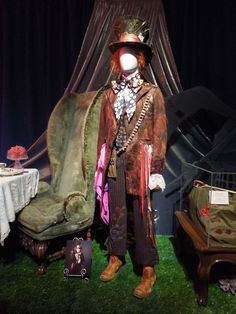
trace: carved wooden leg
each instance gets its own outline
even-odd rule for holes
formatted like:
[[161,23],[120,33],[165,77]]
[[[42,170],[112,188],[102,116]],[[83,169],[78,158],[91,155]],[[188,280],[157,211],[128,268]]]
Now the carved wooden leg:
[[47,241],[37,241],[36,243],[35,241],[34,254],[37,257],[38,261],[37,273],[39,274],[43,274],[46,273],[47,267],[47,255],[48,245]]
[[197,301],[199,305],[206,305],[208,300],[208,287],[210,271],[213,263],[214,263],[215,260],[214,257],[205,255],[201,255],[199,256],[200,260],[197,271],[198,277],[198,297]]
[[42,274],[46,272],[47,260],[47,254],[48,245],[47,241],[38,241],[33,239],[29,236],[25,234],[22,232],[20,232],[20,235],[19,240],[21,245],[24,249],[28,251],[34,256],[38,259],[38,263],[37,272],[40,274]]
[[52,260],[60,258],[65,256],[66,250],[66,246],[64,246],[58,251],[54,252],[54,253],[47,256],[47,260],[49,261],[53,261]]
[[88,229],[86,233],[86,240],[91,240],[91,236],[92,236],[91,232],[91,228],[88,228]]

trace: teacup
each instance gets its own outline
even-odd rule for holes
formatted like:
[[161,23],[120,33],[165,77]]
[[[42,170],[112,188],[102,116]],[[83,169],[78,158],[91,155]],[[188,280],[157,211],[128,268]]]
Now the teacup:
[[2,169],[6,168],[7,164],[2,162],[0,162],[0,170],[4,170]]

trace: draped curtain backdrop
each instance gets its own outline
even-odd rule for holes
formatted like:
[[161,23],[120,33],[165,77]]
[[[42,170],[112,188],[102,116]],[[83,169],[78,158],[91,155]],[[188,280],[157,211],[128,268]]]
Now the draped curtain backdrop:
[[[150,24],[150,36],[148,42],[153,47],[153,58],[144,75],[151,82],[158,85],[165,96],[174,94],[180,91],[181,87],[171,48],[169,41],[162,0],[146,0],[145,2],[140,0],[96,0],[94,3],[93,11],[85,34],[81,48],[72,76],[64,93],[65,95],[71,92],[78,93],[97,90],[110,82],[111,78],[110,63],[111,54],[108,47],[109,43],[116,40],[113,30],[113,25],[116,19],[122,15],[134,15],[144,19]],[[37,167],[40,169],[42,178],[50,175],[48,165],[46,158],[46,144],[45,142],[46,130],[29,150],[30,160],[24,164],[27,166],[36,162]]]
[[9,162],[6,158],[7,149],[11,146],[22,145],[28,148],[46,129],[49,116],[55,104],[64,92],[74,67],[91,14],[94,0],[70,1],[60,0],[0,0],[0,40],[1,44],[0,55],[0,160]]
[[[154,204],[160,216],[157,225],[157,232],[170,235],[173,231],[173,211],[179,200],[178,188],[181,175],[181,166],[184,161],[193,162],[215,160],[223,153],[228,154],[227,165],[235,163],[236,143],[236,124],[228,123],[226,128],[220,130],[228,117],[234,117],[235,95],[235,55],[236,51],[235,36],[236,29],[235,0],[144,0],[30,0],[0,0],[0,38],[1,42],[0,57],[0,161],[6,161],[6,152],[9,147],[15,145],[22,145],[28,148],[29,159],[24,166],[38,167],[42,179],[50,181],[50,171],[47,157],[46,132],[48,118],[57,101],[62,97],[72,92],[80,93],[99,89],[112,79],[109,66],[110,55],[108,44],[115,40],[112,26],[117,17],[128,14],[138,16],[148,21],[151,31],[148,43],[153,46],[153,58],[144,75],[150,82],[159,85],[166,99],[166,106],[169,119],[168,128],[169,139],[166,165],[164,174],[167,184],[165,193],[154,194]],[[225,104],[203,89],[190,89],[197,85],[203,85],[213,91]],[[205,111],[197,115],[191,115],[203,105],[216,111],[217,115],[210,111]],[[215,133],[221,131],[216,137],[218,141],[214,142]],[[185,116],[183,123],[178,122]]]
[[150,26],[150,37],[148,42],[153,48],[154,55],[145,75],[152,82],[158,84],[165,95],[169,95],[178,92],[180,88],[180,84],[177,71],[169,42],[167,29],[162,1],[160,0],[145,0],[147,1],[135,0],[126,1],[124,0],[96,0],[94,7],[79,56],[72,77],[65,93],[74,92],[82,92],[92,90],[96,90],[105,84],[109,83],[111,79],[110,74],[109,62],[111,55],[108,47],[109,43],[118,40],[114,37],[113,28],[113,24],[118,17],[124,15],[134,15],[146,20]]
[[170,40],[182,85],[183,89],[190,88],[199,85],[205,86],[224,102],[232,107],[236,108],[235,94],[236,76],[236,58],[236,0],[163,0],[167,22]]

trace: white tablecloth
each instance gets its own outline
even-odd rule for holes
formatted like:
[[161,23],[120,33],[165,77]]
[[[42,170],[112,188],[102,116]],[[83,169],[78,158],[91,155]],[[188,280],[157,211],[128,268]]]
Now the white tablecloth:
[[0,241],[1,245],[4,245],[4,239],[9,235],[10,231],[10,226],[9,222],[13,222],[15,219],[17,211],[18,212],[26,206],[30,201],[30,199],[36,195],[38,188],[39,177],[39,173],[37,169],[24,169],[24,173],[12,176],[0,176]]

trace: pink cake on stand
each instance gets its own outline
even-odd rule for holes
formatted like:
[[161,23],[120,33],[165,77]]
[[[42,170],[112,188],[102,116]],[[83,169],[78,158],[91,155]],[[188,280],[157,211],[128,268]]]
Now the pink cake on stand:
[[7,159],[14,161],[14,165],[13,168],[18,169],[23,169],[23,167],[21,163],[21,160],[25,160],[29,158],[28,157],[26,149],[22,146],[19,146],[18,145],[11,147],[7,152]]

